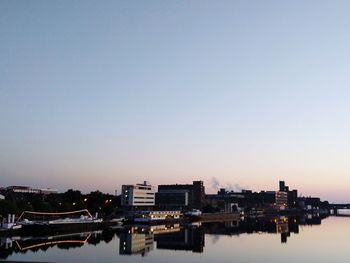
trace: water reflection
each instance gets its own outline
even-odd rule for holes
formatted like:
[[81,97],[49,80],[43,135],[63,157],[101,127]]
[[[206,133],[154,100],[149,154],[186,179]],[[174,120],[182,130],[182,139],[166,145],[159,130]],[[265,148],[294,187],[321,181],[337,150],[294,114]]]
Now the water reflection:
[[0,237],[0,259],[5,259],[14,254],[25,254],[29,252],[47,251],[54,247],[61,250],[82,247],[86,245],[96,245],[102,242],[107,243],[111,242],[115,237],[119,238],[119,255],[131,255],[146,256],[156,250],[169,250],[190,251],[194,253],[203,253],[205,245],[205,235],[211,235],[216,242],[220,236],[238,236],[244,234],[256,234],[267,233],[280,235],[281,243],[286,243],[292,234],[299,234],[299,225],[320,225],[323,218],[317,216],[307,215],[300,217],[264,217],[252,218],[239,221],[201,224],[197,223],[189,225],[181,225],[177,224],[171,225],[147,226],[138,225],[128,226],[118,229],[112,229],[90,232],[63,234],[65,235],[54,234],[50,236],[8,237]]
[[83,232],[79,233],[61,234],[55,234],[48,236],[22,236],[4,237],[0,237],[0,259],[5,259],[9,256],[13,254],[26,254],[27,252],[31,252],[46,251],[50,248],[55,247],[61,249],[68,250],[72,248],[76,248],[84,246],[86,244],[92,244],[96,245],[103,241],[106,243],[110,242],[112,240],[115,233],[108,231],[101,231]]

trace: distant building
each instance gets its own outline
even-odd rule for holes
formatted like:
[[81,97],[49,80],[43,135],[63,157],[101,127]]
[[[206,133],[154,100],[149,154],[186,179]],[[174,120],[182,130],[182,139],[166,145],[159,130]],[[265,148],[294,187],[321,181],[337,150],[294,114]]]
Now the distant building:
[[286,192],[288,196],[287,205],[289,208],[296,207],[298,204],[298,194],[297,190],[292,190],[290,191],[288,186],[286,186],[284,181],[279,181],[279,191],[282,192]]
[[39,189],[41,195],[42,194],[46,195],[51,194],[57,194],[58,192],[57,190],[48,188],[43,188],[45,189]]
[[193,181],[193,184],[186,184],[164,185],[158,185],[158,191],[156,195],[156,205],[163,209],[202,209],[204,204],[205,196],[205,190],[204,186],[203,181]]
[[302,197],[298,199],[298,201],[299,207],[305,211],[314,212],[316,212],[320,210],[321,204],[320,198],[312,197]]
[[173,210],[184,210],[189,209],[190,205],[190,199],[191,191],[189,190],[164,189],[156,193],[156,205],[162,209]]
[[122,191],[121,204],[122,206],[131,208],[134,207],[141,207],[139,208],[154,206],[155,204],[155,190],[153,186],[151,185],[146,181],[142,184],[130,185],[122,185]]
[[26,186],[9,186],[5,188],[5,189],[7,193],[13,193],[32,194],[45,194],[45,195],[49,194],[53,194],[58,193],[58,191],[54,189],[47,188],[41,189],[33,188]]
[[5,198],[6,197],[0,194],[0,200],[4,200]]
[[282,191],[280,192],[284,191],[283,192],[286,191],[285,181],[279,181],[279,191]]
[[275,204],[277,209],[282,210],[286,209],[288,204],[288,193],[284,191],[277,191],[275,195]]
[[291,190],[293,191],[288,191],[288,206],[291,207],[296,207],[298,204],[298,191],[296,190]]
[[241,206],[244,204],[245,192],[239,192],[227,191],[223,188],[222,188],[216,193],[218,194],[210,194],[206,195],[205,199],[206,209],[209,213],[210,210],[215,211],[226,212],[230,212],[239,211]]

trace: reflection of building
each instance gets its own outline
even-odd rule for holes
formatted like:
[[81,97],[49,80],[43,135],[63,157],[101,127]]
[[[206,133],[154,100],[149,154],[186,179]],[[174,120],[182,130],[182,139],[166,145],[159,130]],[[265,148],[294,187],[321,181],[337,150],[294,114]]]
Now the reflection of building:
[[120,235],[120,254],[125,255],[140,254],[144,256],[153,249],[153,244],[155,240],[157,243],[157,249],[162,249],[185,250],[202,253],[203,252],[204,242],[204,230],[202,227],[190,228],[181,228],[179,224],[175,224],[173,225],[138,226],[133,226]]
[[121,255],[125,255],[140,254],[143,256],[147,255],[153,248],[154,237],[153,233],[144,231],[146,232],[143,233],[142,228],[139,232],[133,228],[132,228],[126,233],[122,233],[120,237],[120,247],[119,251]]
[[168,233],[172,233],[181,231],[180,224],[173,224],[169,225],[157,225],[151,226],[149,227],[149,231],[151,232],[155,235],[163,234]]
[[10,237],[0,237],[0,252],[3,249],[11,249],[13,245],[13,241],[12,240]]
[[126,207],[145,207],[154,206],[155,204],[155,192],[154,187],[149,184],[146,180],[143,184],[129,185],[123,185],[122,188],[122,193],[121,204]]
[[276,232],[281,234],[281,243],[287,243],[287,237],[290,236],[289,228],[288,219],[287,217],[282,217],[277,219],[276,220]]
[[201,226],[197,228],[186,228],[181,230],[175,233],[170,233],[158,235],[155,236],[155,240],[157,243],[157,249],[185,250],[194,252],[199,253],[203,253],[204,241],[204,230]]
[[156,195],[156,205],[163,209],[202,209],[204,201],[205,195],[205,189],[202,181],[193,181],[193,184],[187,184],[165,185],[158,185],[158,192]]
[[247,218],[242,221],[232,222],[231,224],[228,222],[223,222],[207,224],[203,224],[204,229],[206,234],[225,235],[239,235],[245,233],[253,234],[254,233],[260,233],[281,234],[281,242],[283,243],[287,242],[287,238],[293,233],[298,234],[299,232],[299,218],[293,217],[260,217],[258,218]]
[[279,218],[275,220],[276,224],[276,232],[279,233],[285,233],[289,232],[288,218],[286,217],[283,217]]

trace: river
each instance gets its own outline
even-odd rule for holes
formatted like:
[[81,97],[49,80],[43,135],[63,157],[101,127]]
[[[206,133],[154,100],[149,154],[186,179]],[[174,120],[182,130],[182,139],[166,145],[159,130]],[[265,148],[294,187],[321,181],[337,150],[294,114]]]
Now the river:
[[305,217],[280,217],[258,218],[233,222],[212,223],[204,224],[155,226],[151,227],[143,226],[129,226],[121,228],[81,233],[54,234],[50,236],[22,237],[1,237],[0,260],[17,261],[56,262],[82,262],[86,263],[103,262],[167,262],[237,262],[241,263],[265,262],[274,263],[280,262],[289,263],[300,262],[349,262],[350,217],[330,217],[322,219],[318,217],[307,216]]

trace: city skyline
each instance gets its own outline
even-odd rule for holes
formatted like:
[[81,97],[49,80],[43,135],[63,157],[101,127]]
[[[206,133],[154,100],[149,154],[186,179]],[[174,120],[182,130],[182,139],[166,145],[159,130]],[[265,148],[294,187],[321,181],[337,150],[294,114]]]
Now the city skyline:
[[334,203],[350,202],[350,165],[348,161],[350,155],[349,96],[350,26],[349,3],[340,1],[336,4],[326,1],[267,2],[223,1],[215,4],[209,1],[143,2],[122,2],[106,1],[102,3],[84,2],[0,1],[0,121],[1,125],[0,146],[0,166],[1,186],[18,185],[55,188],[62,191],[71,188],[87,191],[99,190],[112,193],[123,184],[132,184],[148,180],[154,185],[204,181],[207,192],[215,192],[215,185],[222,187],[232,186],[257,191],[278,189],[278,180],[285,180],[303,196],[317,196]]

